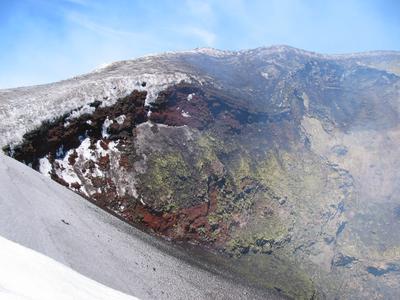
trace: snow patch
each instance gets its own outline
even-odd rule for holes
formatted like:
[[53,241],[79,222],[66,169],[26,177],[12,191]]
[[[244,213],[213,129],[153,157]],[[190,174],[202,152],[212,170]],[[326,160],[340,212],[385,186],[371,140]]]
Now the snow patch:
[[262,77],[266,78],[264,79],[269,79],[269,74],[266,72],[261,72]]
[[52,170],[52,166],[47,157],[47,156],[45,157],[40,159],[39,162],[39,172],[46,176],[50,177],[50,174]]
[[[106,149],[101,146],[102,140],[97,141],[93,146],[89,137],[86,137],[78,148],[69,150],[61,157],[55,159],[53,165],[55,174],[61,179],[67,183],[68,187],[72,187],[77,184],[80,185],[79,190],[87,196],[90,196],[91,191],[86,189],[85,185],[85,181],[87,178],[94,177],[105,178],[105,173],[99,167],[97,163],[101,158],[108,155],[112,162],[112,163],[117,169],[119,165],[118,163],[120,155],[117,148],[118,142],[112,141],[108,143]],[[47,157],[39,159],[40,164],[39,171],[43,174],[50,176],[49,174],[52,170],[52,166]],[[76,151],[76,157],[74,165],[71,165],[69,158]],[[135,191],[132,191],[133,195],[137,195]]]
[[107,138],[109,137],[108,130],[109,127],[112,123],[113,125],[113,120],[110,120],[107,115],[107,117],[102,126],[102,136],[103,138]]
[[150,106],[157,99],[158,93],[172,85],[177,84],[181,82],[192,83],[192,78],[186,74],[177,72],[177,73],[168,74],[168,76],[163,76],[152,74],[146,74],[141,77],[142,78],[141,82],[146,82],[146,87],[142,87],[142,89],[147,91],[147,94],[145,102],[145,106]]
[[187,101],[189,101],[189,102],[194,98],[192,97],[196,94],[194,93],[192,93],[187,96]]
[[184,111],[183,109],[181,115],[186,118],[190,117],[190,114],[189,113]]
[[76,119],[85,114],[91,114],[95,111],[95,107],[90,106],[86,104],[87,105],[85,105],[79,109],[78,110],[74,110],[67,119],[67,120],[71,120]]
[[197,48],[193,50],[187,52],[203,54],[215,57],[224,57],[229,56],[235,54],[235,52],[231,51],[226,51],[208,47],[204,47],[202,48]]
[[0,263],[1,267],[0,276],[0,299],[31,300],[51,300],[56,299],[65,300],[69,299],[80,300],[94,299],[101,300],[115,299],[116,300],[135,300],[136,298],[110,288],[84,276],[66,266],[65,266],[49,257],[4,238],[0,236]]
[[126,117],[125,115],[121,115],[117,117],[116,116],[115,121],[120,125],[122,125],[124,122],[126,118]]
[[[90,139],[91,138],[87,137],[82,142],[80,146],[76,149],[78,156],[82,157],[83,159],[88,160],[92,158],[93,154],[92,155],[92,150],[89,149],[91,145]],[[71,155],[73,150],[70,150],[66,156],[66,157],[70,155],[70,153]]]

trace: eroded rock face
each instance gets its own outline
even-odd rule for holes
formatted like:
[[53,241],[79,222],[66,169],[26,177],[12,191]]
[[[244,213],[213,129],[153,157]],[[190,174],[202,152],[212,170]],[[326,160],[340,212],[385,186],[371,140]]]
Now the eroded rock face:
[[[400,287],[396,280],[399,268],[398,248],[400,244],[399,230],[390,230],[399,224],[397,198],[400,176],[396,173],[400,153],[395,146],[400,144],[398,99],[400,80],[397,76],[378,69],[332,60],[302,58],[297,54],[286,54],[288,70],[281,64],[270,64],[254,81],[246,80],[239,94],[233,89],[223,89],[208,84],[180,83],[160,92],[152,107],[145,107],[146,92],[135,92],[111,106],[103,107],[97,101],[90,104],[94,111],[74,117],[73,111],[26,135],[23,143],[16,147],[6,149],[11,155],[131,222],[173,240],[186,241],[212,249],[231,257],[233,268],[257,285],[276,289],[288,296],[298,298],[371,298],[385,298],[400,294]],[[221,85],[229,86],[232,77],[225,75],[218,79]],[[262,79],[269,81],[264,87]]]
[[[335,239],[335,234],[342,221],[340,207],[347,197],[339,187],[346,179],[335,168],[324,165],[320,158],[309,151],[307,141],[299,130],[301,106],[294,106],[292,111],[272,116],[262,112],[249,112],[232,105],[220,94],[214,94],[197,86],[181,84],[162,92],[149,114],[144,107],[145,94],[137,92],[117,102],[115,106],[105,107],[96,106],[93,113],[72,119],[67,115],[27,136],[24,144],[14,149],[14,156],[31,164],[37,169],[62,184],[94,201],[99,205],[111,210],[130,222],[145,226],[155,232],[173,239],[195,242],[216,249],[240,260],[248,256],[275,256],[290,262],[289,253],[316,243],[314,231],[321,226],[326,226],[318,241],[325,246],[327,238]],[[283,277],[261,284],[270,287],[275,286],[285,294],[310,297],[314,292],[314,285],[306,273],[296,272],[287,264],[286,268],[276,273]],[[331,207],[325,212],[326,216],[314,224],[310,222],[315,211],[324,211],[328,202]],[[295,288],[281,278],[288,276],[297,282],[302,282],[302,288]],[[268,262],[268,268],[278,267],[270,258]],[[48,142],[42,150],[34,145]],[[329,251],[334,255],[334,241]],[[324,193],[323,200],[317,196]],[[312,211],[306,211],[311,205]]]

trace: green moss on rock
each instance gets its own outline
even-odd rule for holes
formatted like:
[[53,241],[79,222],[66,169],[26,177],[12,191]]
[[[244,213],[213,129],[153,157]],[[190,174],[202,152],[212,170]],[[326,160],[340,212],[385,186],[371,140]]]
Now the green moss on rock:
[[197,203],[203,201],[207,191],[207,182],[200,170],[194,169],[191,165],[191,161],[186,158],[179,152],[169,153],[162,153],[154,152],[149,155],[147,159],[147,172],[141,176],[141,183],[140,190],[146,199],[150,200],[153,208],[163,211],[169,211],[184,207],[187,207]]

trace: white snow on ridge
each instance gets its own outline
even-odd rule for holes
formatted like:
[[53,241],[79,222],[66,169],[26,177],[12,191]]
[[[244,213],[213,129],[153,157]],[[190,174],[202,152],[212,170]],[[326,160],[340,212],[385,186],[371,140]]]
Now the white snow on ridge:
[[107,300],[111,299],[120,300],[135,300],[136,298],[110,288],[84,276],[75,271],[48,257],[30,249],[13,242],[0,236],[0,299],[41,300],[51,300],[55,299],[62,300],[72,299],[77,300]]
[[22,141],[22,136],[27,132],[40,126],[42,121],[51,120],[55,118],[80,107],[83,108],[70,115],[72,119],[84,113],[90,113],[94,110],[88,104],[97,100],[102,102],[101,107],[113,105],[117,99],[129,95],[133,90],[147,91],[146,105],[150,105],[157,97],[159,92],[174,84],[184,81],[189,83],[197,79],[182,70],[176,70],[151,60],[138,60],[114,64],[92,73],[52,84],[4,90],[0,90],[0,147],[10,144],[15,144]]
[[78,110],[72,112],[70,116],[66,119],[69,120],[70,120],[78,118],[82,115],[85,114],[92,114],[95,110],[95,108],[88,105],[86,103],[83,107]]
[[237,53],[234,51],[221,50],[213,48],[208,47],[204,47],[202,48],[197,48],[193,50],[186,52],[193,53],[197,53],[204,54],[215,57],[223,57],[233,55]]
[[[21,142],[23,134],[40,126],[42,121],[49,120],[81,107],[72,117],[93,110],[85,105],[97,100],[102,102],[101,106],[108,106],[114,104],[117,99],[128,95],[134,90],[147,91],[146,105],[150,105],[157,97],[159,92],[170,86],[182,82],[203,84],[212,83],[218,88],[224,87],[218,77],[209,76],[207,72],[199,68],[182,58],[189,57],[196,59],[209,56],[215,59],[228,60],[230,64],[240,64],[246,62],[247,57],[254,57],[263,58],[267,64],[275,63],[276,57],[284,58],[284,53],[291,53],[299,56],[321,59],[349,59],[371,57],[381,55],[400,55],[400,52],[372,52],[352,54],[330,55],[316,53],[281,45],[269,47],[262,47],[255,49],[236,51],[226,51],[209,48],[201,48],[180,52],[173,52],[146,56],[139,59],[116,62],[104,66],[91,73],[55,83],[44,85],[3,90],[0,90],[0,148],[8,144],[15,144]],[[268,73],[268,77],[273,74]],[[188,96],[188,101],[192,100]]]

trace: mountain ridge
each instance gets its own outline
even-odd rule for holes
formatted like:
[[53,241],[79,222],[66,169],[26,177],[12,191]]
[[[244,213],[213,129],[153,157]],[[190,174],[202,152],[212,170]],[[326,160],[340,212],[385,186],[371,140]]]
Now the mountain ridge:
[[262,46],[255,48],[251,48],[240,50],[223,50],[211,47],[201,47],[188,50],[174,51],[170,51],[148,54],[134,58],[114,61],[98,67],[93,70],[83,74],[70,77],[59,81],[47,83],[17,87],[5,88],[0,89],[0,91],[5,91],[17,89],[31,88],[48,85],[53,83],[66,81],[82,77],[94,73],[112,66],[133,62],[144,59],[161,57],[170,55],[195,54],[203,54],[212,56],[212,53],[219,53],[227,55],[231,55],[246,54],[257,51],[266,51],[272,53],[288,51],[293,51],[302,54],[317,57],[328,59],[342,58],[345,59],[358,58],[388,55],[400,56],[400,50],[373,50],[357,52],[330,54],[323,54],[315,51],[311,51],[282,44],[276,44],[278,45],[266,46]]
[[[60,115],[96,100],[103,101],[105,106],[114,103],[116,98],[126,96],[135,89],[148,92],[146,103],[148,105],[156,99],[158,92],[181,81],[196,82],[203,84],[208,83],[224,89],[224,85],[243,85],[239,82],[216,82],[213,77],[221,75],[213,74],[206,70],[199,71],[203,64],[201,61],[202,53],[186,51],[173,54],[164,54],[127,61],[116,62],[103,69],[62,81],[43,85],[10,89],[0,90],[0,108],[4,121],[1,125],[1,133],[0,146],[4,147],[6,144],[20,142],[25,128],[31,130],[39,126],[42,121],[53,118],[55,114]],[[295,58],[300,52],[300,58],[305,59],[302,55],[309,52],[285,46],[276,46],[278,47],[260,48],[243,52],[258,63],[264,64],[274,75],[281,64],[294,58],[279,57],[282,49],[284,54]],[[231,69],[227,69],[228,74],[238,72],[241,67],[234,61],[229,63]],[[388,62],[382,62],[377,69],[389,72],[387,66]],[[34,108],[44,106],[38,112],[24,111],[30,105]],[[259,61],[257,49],[268,52]],[[399,61],[390,68],[400,71]],[[235,88],[233,94],[239,94],[245,86],[240,89]],[[296,61],[290,68],[298,68]],[[368,63],[365,67],[371,67],[374,63]],[[50,115],[44,109],[51,110]],[[228,57],[236,58],[236,54]],[[398,72],[390,74],[398,76]],[[266,93],[261,88],[260,93]],[[271,61],[264,61],[270,57]],[[219,60],[227,57],[218,57]],[[352,61],[352,65],[358,65]],[[141,85],[147,83],[147,87]],[[253,55],[252,51],[257,51]],[[254,71],[249,71],[255,75]],[[205,55],[204,57],[213,57]]]
[[238,272],[256,284],[294,298],[392,298],[400,293],[400,285],[392,284],[400,273],[400,262],[397,255],[400,243],[398,215],[399,174],[400,113],[398,104],[400,98],[399,55],[379,52],[335,58],[325,58],[284,46],[278,46],[230,54],[208,49],[147,57],[132,61],[118,62],[93,73],[55,84],[0,93],[1,127],[1,144],[6,153],[131,223],[159,236],[180,242],[195,244],[202,251],[212,251],[226,258]]

